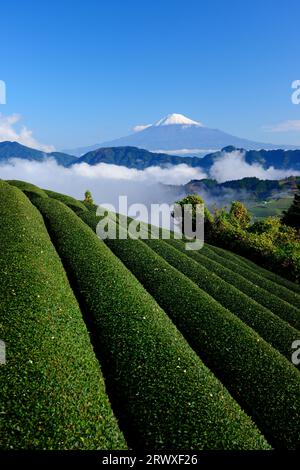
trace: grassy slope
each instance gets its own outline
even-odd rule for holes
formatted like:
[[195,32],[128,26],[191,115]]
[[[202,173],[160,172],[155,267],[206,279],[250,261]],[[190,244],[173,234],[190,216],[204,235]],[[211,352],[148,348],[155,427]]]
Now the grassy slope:
[[250,211],[256,219],[260,219],[272,216],[282,216],[283,210],[287,210],[290,206],[293,200],[293,196],[288,197],[268,199],[265,203],[256,203],[258,202],[247,204],[247,206]]
[[0,269],[0,338],[6,342],[7,364],[0,367],[1,449],[124,449],[126,445],[112,412],[105,390],[103,378],[75,297],[70,287],[62,265],[49,237],[40,214],[21,191],[0,181],[0,238],[1,246]]
[[93,320],[96,344],[102,349],[106,375],[115,403],[118,403],[119,415],[130,444],[135,448],[176,449],[232,449],[267,448],[268,446],[251,421],[244,413],[222,385],[203,364],[178,331],[164,312],[136,279],[107,247],[74,213],[59,202],[40,198],[34,202],[42,213],[52,237],[59,252],[73,278],[75,288],[85,304],[88,314]]

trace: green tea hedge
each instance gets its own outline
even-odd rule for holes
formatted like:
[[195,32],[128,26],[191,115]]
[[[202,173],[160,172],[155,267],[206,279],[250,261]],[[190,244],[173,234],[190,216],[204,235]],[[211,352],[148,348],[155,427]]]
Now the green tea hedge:
[[45,191],[38,187],[33,184],[26,182],[18,180],[7,180],[7,183],[18,188],[24,192],[24,193],[30,197],[31,195],[35,195],[41,197],[48,197]]
[[0,240],[1,246],[0,269],[0,339],[6,342],[7,363],[0,366],[0,393],[1,449],[125,449],[126,445],[110,406],[105,390],[104,381],[97,361],[77,302],[71,289],[61,262],[52,244],[40,214],[20,190],[0,181]]
[[166,311],[192,347],[250,414],[263,432],[277,448],[298,448],[300,444],[300,375],[298,370],[241,320],[222,306],[187,277],[171,266],[141,240],[106,240],[108,245],[153,296],[162,308]]
[[88,212],[88,208],[80,201],[70,196],[69,196],[49,190],[44,190],[47,195],[51,198],[61,201],[76,212],[79,210],[81,210],[85,212]]
[[[185,245],[179,240],[165,240],[178,250],[184,253],[198,263],[201,268],[207,269],[212,275],[215,274],[224,281],[227,286],[233,286],[240,291],[241,297],[244,294],[255,301],[253,306],[257,312],[266,311],[275,313],[272,317],[269,316],[270,321],[275,320],[274,327],[275,343],[272,342],[272,333],[269,339],[265,338],[269,343],[276,347],[276,337],[283,329],[279,327],[280,323],[286,329],[288,323],[292,326],[287,329],[294,335],[298,332],[295,328],[300,330],[300,312],[292,306],[284,301],[280,300],[277,296],[271,294],[232,270],[226,267],[226,262],[221,263],[203,254],[208,252],[204,249],[197,251],[189,251],[185,250]],[[281,349],[279,343],[278,349],[290,358],[291,352],[291,342],[288,334],[285,352]],[[224,296],[229,306],[230,298],[226,297],[224,289]],[[278,307],[278,300],[281,308]],[[259,333],[264,337],[263,332]],[[232,309],[228,306],[230,310]],[[265,316],[263,315],[261,319]]]
[[100,351],[108,387],[129,443],[133,448],[170,449],[258,449],[269,447],[247,415],[243,412],[224,387],[204,365],[177,330],[165,313],[136,279],[90,228],[69,209],[58,201],[41,199],[34,201],[43,215],[55,245],[73,281],[73,285],[92,323],[94,343]]
[[253,271],[258,273],[268,279],[276,283],[285,287],[293,292],[300,294],[300,285],[286,279],[273,272],[262,267],[247,258],[243,257],[240,255],[221,248],[216,246],[206,244],[206,246],[222,257],[230,260],[236,263],[244,265],[247,268]]
[[214,273],[205,267],[205,264],[200,263],[186,255],[191,254],[198,255],[197,251],[187,251],[182,243],[178,240],[166,240],[163,244],[161,240],[149,240],[145,241],[150,247],[170,264],[191,279],[199,287],[208,293],[222,305],[235,314],[259,334],[270,344],[286,356],[290,362],[291,356],[291,344],[300,336],[299,332],[284,321],[265,308]]
[[202,254],[216,261],[240,275],[260,288],[265,289],[265,295],[261,302],[265,302],[263,305],[270,309],[281,317],[281,312],[283,311],[289,314],[292,319],[294,316],[299,318],[300,314],[300,296],[296,292],[292,292],[288,289],[267,279],[258,273],[244,267],[240,264],[232,261],[219,255],[209,246],[204,245],[201,251]]

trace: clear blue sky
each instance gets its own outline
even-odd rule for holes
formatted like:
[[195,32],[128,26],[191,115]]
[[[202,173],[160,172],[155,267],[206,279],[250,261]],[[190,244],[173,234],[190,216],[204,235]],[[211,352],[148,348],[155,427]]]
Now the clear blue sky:
[[207,125],[244,137],[264,141],[300,144],[300,131],[291,133],[266,132],[262,127],[292,120],[300,120],[300,107],[291,103],[291,82],[300,78],[300,0],[203,1],[199,0],[122,0],[89,0],[75,1],[68,0],[24,1],[4,0],[1,4],[0,46],[1,50],[0,78],[7,83],[7,104],[0,106],[1,114],[21,113],[25,124],[39,141],[61,148],[91,144],[128,134],[134,125],[151,123],[171,112],[182,113]]

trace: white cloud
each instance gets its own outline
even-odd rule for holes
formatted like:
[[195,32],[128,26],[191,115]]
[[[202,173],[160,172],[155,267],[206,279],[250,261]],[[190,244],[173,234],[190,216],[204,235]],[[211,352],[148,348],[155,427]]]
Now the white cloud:
[[167,168],[162,168],[158,166],[153,167],[149,167],[144,170],[131,169],[123,166],[101,163],[93,166],[86,163],[82,163],[73,166],[71,170],[74,174],[82,176],[91,179],[105,179],[131,181],[151,183],[180,184],[184,184],[193,179],[201,179],[206,177],[206,174],[200,169],[191,167],[185,164],[174,165]]
[[152,126],[152,124],[147,124],[149,125],[136,125],[133,129],[134,132],[139,132],[147,128]]
[[22,117],[18,114],[13,114],[9,116],[5,116],[0,113],[0,142],[7,141],[15,141],[26,146],[39,150],[46,152],[50,152],[56,149],[52,146],[42,144],[35,139],[31,130],[29,130],[26,126],[22,126],[18,131],[17,126]]
[[[300,171],[277,170],[272,167],[266,170],[258,164],[251,165],[246,162],[244,153],[236,151],[222,154],[212,167],[209,175],[205,174],[201,169],[193,168],[183,164],[167,167],[169,168],[150,167],[143,170],[131,169],[121,166],[102,163],[93,166],[83,163],[67,168],[58,165],[54,159],[48,159],[42,162],[14,159],[7,163],[0,165],[0,179],[21,179],[32,183],[44,188],[67,194],[82,199],[87,188],[91,190],[95,201],[100,204],[110,203],[118,208],[118,196],[127,195],[129,204],[136,203],[142,203],[148,205],[152,203],[172,203],[179,198],[180,188],[174,192],[170,187],[164,186],[160,183],[171,185],[182,185],[193,179],[202,179],[206,177],[214,178],[220,182],[239,179],[244,177],[255,176],[262,179],[280,179],[292,174],[299,175]],[[224,204],[224,196],[216,201],[220,207]],[[210,194],[203,194],[206,203],[210,203]]]
[[272,167],[265,169],[260,164],[248,164],[245,160],[245,152],[233,151],[235,152],[225,153],[215,161],[210,170],[210,176],[220,182],[231,180],[237,180],[246,177],[256,177],[262,179],[279,179],[292,175],[290,174],[296,175],[300,174],[300,172],[289,170],[279,170]]
[[289,120],[273,125],[264,126],[263,129],[270,132],[279,132],[277,133],[284,132],[300,132],[300,120]]
[[200,179],[206,176],[202,171],[183,165],[178,165],[167,168],[153,167],[143,170],[129,169],[125,167],[103,163],[93,166],[83,163],[67,168],[58,165],[54,159],[50,159],[40,162],[17,159],[13,159],[8,163],[0,165],[0,179],[18,179],[30,182],[40,187],[68,194],[81,199],[86,189],[90,189],[96,202],[100,204],[109,203],[113,204],[117,207],[119,195],[127,195],[129,204],[136,203],[141,203],[145,204],[166,202],[170,204],[174,202],[174,194],[169,188],[165,187],[160,183],[175,184],[184,184],[193,179]]

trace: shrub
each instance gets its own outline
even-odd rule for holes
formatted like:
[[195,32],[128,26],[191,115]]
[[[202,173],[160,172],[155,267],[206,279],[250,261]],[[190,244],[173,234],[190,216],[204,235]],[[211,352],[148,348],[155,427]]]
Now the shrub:
[[40,214],[19,189],[0,181],[0,238],[1,248],[0,307],[1,315],[0,338],[6,342],[7,363],[0,368],[1,438],[1,449],[125,449],[126,445],[111,409],[105,390],[104,381],[89,338],[79,307],[69,284],[62,265],[49,237]]
[[285,287],[291,291],[300,294],[300,286],[278,275],[256,264],[252,261],[247,258],[241,256],[236,253],[231,252],[220,247],[210,245],[206,244],[206,246],[211,248],[215,253],[220,255],[220,256],[236,263],[241,264],[245,267],[251,270],[272,281],[275,283]]
[[[159,240],[150,240],[146,242],[150,247],[170,264],[188,277],[203,290],[209,294],[221,304],[250,326],[270,344],[277,349],[290,360],[291,356],[291,345],[299,336],[299,332],[281,319],[239,290],[244,281],[243,277],[235,283],[235,287],[222,279],[221,273],[212,266],[214,262],[202,256],[195,251],[185,250],[185,245],[179,240],[168,240],[163,243]],[[234,273],[232,273],[234,279]]]
[[[192,222],[192,228],[194,232],[196,229],[196,222],[197,214],[199,211],[199,206],[204,204],[203,198],[196,194],[192,194],[194,195],[189,195],[175,203],[179,206],[181,206],[180,209],[181,210],[180,219],[184,216],[184,210],[187,210],[188,206],[190,206],[190,215]],[[207,207],[204,207],[204,216],[205,230],[208,231],[213,220],[213,218]],[[184,234],[185,228],[183,224],[184,220],[182,218],[182,224],[181,229]],[[172,214],[176,219],[177,214]]]
[[70,196],[69,196],[52,191],[48,190],[44,190],[47,195],[51,198],[55,199],[63,203],[72,209],[77,213],[78,211],[82,211],[87,212],[88,210],[84,203]]
[[265,296],[262,295],[260,302],[275,313],[279,315],[279,316],[286,315],[285,319],[289,318],[289,321],[294,321],[299,322],[300,314],[299,306],[300,304],[300,298],[299,294],[288,289],[282,285],[280,285],[260,275],[260,273],[252,270],[244,266],[243,264],[236,261],[232,261],[225,253],[220,254],[213,246],[206,245],[202,248],[201,253],[210,258],[216,261],[240,275],[260,288],[265,289]]
[[249,226],[251,219],[251,215],[245,205],[239,201],[233,201],[230,209],[229,216],[232,223],[239,226],[243,228],[247,228]]
[[[300,281],[300,258],[299,249],[300,243],[299,234],[296,230],[281,224],[279,219],[273,217],[254,223],[251,227],[247,222],[247,213],[243,209],[243,205],[238,202],[234,202],[229,214],[224,209],[216,210],[214,218],[206,235],[206,240],[213,245],[224,247],[249,258],[259,264],[297,282]],[[243,223],[238,222],[244,218]]]
[[83,202],[85,205],[90,206],[94,206],[94,203],[91,192],[88,189],[85,193],[85,198]]
[[117,255],[153,296],[159,304],[168,314],[193,348],[251,415],[262,431],[277,448],[299,448],[300,390],[300,378],[299,371],[249,327],[233,314],[222,306],[183,274],[171,266],[141,240],[107,240],[106,242],[113,252]]
[[252,282],[234,270],[233,266],[229,267],[226,259],[220,259],[214,254],[209,253],[206,249],[197,252],[185,253],[189,256],[211,271],[215,273],[227,282],[232,285],[264,307],[295,328],[300,329],[300,316],[299,312],[295,307],[284,301],[274,294],[268,292],[264,289],[259,287],[256,283]]
[[26,182],[18,180],[7,180],[7,183],[18,188],[24,192],[27,196],[35,195],[41,197],[48,197],[45,191],[38,187],[33,184]]
[[35,201],[45,219],[59,253],[85,306],[88,316],[92,319],[95,344],[102,352],[101,356],[107,381],[130,445],[134,448],[169,449],[232,449],[267,448],[268,446],[251,421],[244,413],[222,385],[203,364],[178,331],[164,312],[136,279],[88,226],[66,207],[57,201],[40,199]]

